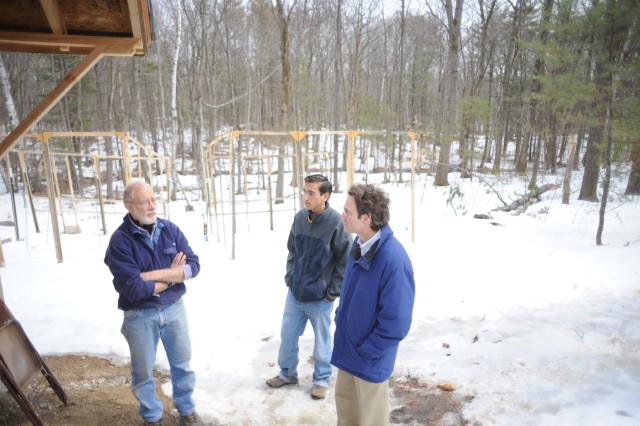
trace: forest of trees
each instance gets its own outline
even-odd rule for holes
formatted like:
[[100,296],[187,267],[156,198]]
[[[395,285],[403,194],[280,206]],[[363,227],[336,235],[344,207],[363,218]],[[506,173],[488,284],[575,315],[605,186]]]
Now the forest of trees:
[[[479,170],[495,174],[513,172],[526,177],[535,189],[540,171],[555,173],[560,166],[584,170],[579,199],[597,202],[599,186],[606,200],[613,165],[628,176],[626,195],[640,195],[640,7],[635,0],[331,0],[152,0],[154,39],[147,57],[103,58],[32,131],[126,131],[157,152],[172,154],[178,171],[187,163],[177,161],[187,155],[196,169],[201,167],[204,147],[222,131],[230,129],[253,130],[365,130],[416,131],[419,145],[437,147],[434,182],[439,186],[447,185],[451,171],[470,177]],[[82,57],[4,52],[0,54],[0,133],[9,133]],[[90,148],[74,140],[67,148],[81,153]],[[390,150],[403,155],[402,139]],[[570,141],[575,142],[574,156],[568,156]],[[115,143],[107,140],[105,150],[109,153]]]

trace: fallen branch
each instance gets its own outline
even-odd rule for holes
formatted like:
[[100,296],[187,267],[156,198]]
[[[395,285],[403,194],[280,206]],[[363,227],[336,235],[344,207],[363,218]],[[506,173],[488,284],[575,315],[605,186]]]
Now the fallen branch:
[[515,214],[518,215],[524,212],[529,206],[535,202],[539,201],[538,198],[544,193],[550,190],[556,190],[560,188],[560,185],[550,184],[546,184],[529,192],[529,193],[516,200],[510,204],[505,204],[504,206],[496,208],[492,211],[516,211]]

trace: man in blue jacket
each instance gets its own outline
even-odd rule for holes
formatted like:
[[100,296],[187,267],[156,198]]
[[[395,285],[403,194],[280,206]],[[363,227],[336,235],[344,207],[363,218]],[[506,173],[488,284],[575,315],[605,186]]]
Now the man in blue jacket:
[[313,399],[324,399],[332,371],[330,363],[332,349],[331,330],[331,317],[334,301],[340,294],[345,265],[348,257],[351,239],[345,231],[339,213],[335,210],[329,207],[328,200],[332,191],[332,185],[325,176],[318,174],[305,176],[303,195],[305,207],[296,213],[287,242],[288,252],[285,281],[288,288],[281,328],[281,342],[278,359],[280,373],[266,381],[268,386],[275,388],[298,383],[299,338],[304,332],[308,320],[312,324],[315,337],[313,356],[314,361],[313,382],[310,393]]
[[180,425],[203,425],[202,421],[196,412],[192,396],[195,385],[195,372],[190,368],[191,346],[186,313],[182,298],[186,291],[185,281],[196,276],[200,269],[199,257],[194,253],[182,231],[172,222],[156,217],[156,198],[150,185],[142,181],[133,181],[124,188],[123,200],[128,213],[121,224],[111,237],[104,259],[113,276],[113,284],[119,295],[117,307],[125,312],[121,331],[130,347],[132,380],[131,388],[140,405],[139,412],[146,425],[163,425],[163,404],[156,398],[153,371],[159,339],[163,344],[170,366],[174,403],[180,415]]
[[385,192],[371,185],[356,184],[349,191],[342,215],[345,231],[357,234],[345,271],[340,303],[336,311],[335,321],[334,346],[331,363],[338,368],[335,395],[338,425],[363,426],[389,425],[388,380],[393,371],[399,344],[407,336],[411,325],[415,291],[415,285],[412,264],[404,248],[394,236],[388,224],[390,200]]

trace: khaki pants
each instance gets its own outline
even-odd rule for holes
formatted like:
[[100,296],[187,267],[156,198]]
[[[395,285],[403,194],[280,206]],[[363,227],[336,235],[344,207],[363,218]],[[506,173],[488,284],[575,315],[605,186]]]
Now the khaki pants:
[[384,426],[389,425],[389,397],[388,380],[380,383],[373,383],[362,380],[342,370],[338,369],[335,390],[335,399],[338,422],[338,426]]

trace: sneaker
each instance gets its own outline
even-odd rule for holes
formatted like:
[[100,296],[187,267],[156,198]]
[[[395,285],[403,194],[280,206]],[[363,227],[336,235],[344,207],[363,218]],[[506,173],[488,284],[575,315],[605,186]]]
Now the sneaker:
[[282,379],[279,375],[274,377],[267,380],[266,383],[269,386],[273,388],[279,388],[283,386],[288,385],[297,384],[297,381],[289,381]]
[[319,385],[314,384],[311,389],[310,395],[311,394],[312,399],[324,399],[325,397],[326,392],[327,388]]
[[180,420],[179,422],[180,426],[190,426],[188,425],[204,426],[204,424],[199,415],[195,411],[191,413],[186,415],[182,415],[180,416]]
[[145,421],[144,424],[146,426],[163,426],[163,418],[160,418],[160,419],[153,421]]

